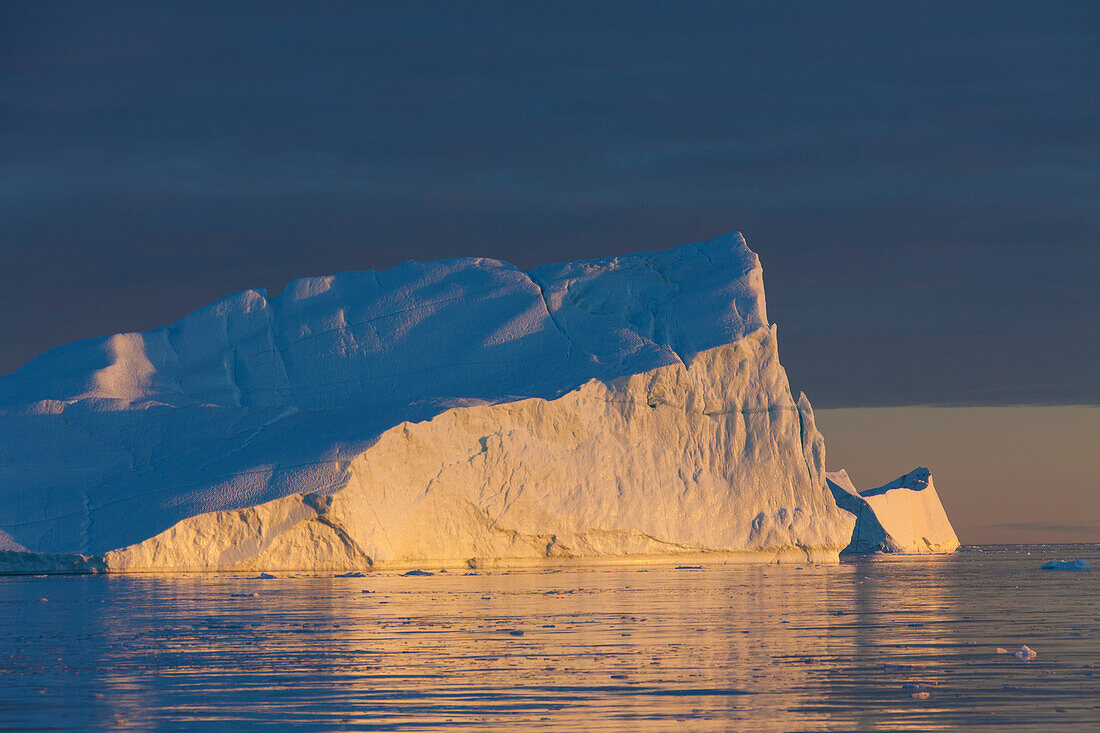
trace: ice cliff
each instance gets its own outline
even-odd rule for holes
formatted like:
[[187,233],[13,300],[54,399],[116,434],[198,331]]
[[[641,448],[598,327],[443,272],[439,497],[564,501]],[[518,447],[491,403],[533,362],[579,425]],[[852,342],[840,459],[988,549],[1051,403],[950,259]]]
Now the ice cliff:
[[165,328],[77,342],[48,351],[0,381],[0,568],[66,567],[83,562],[111,569],[349,569],[426,564],[536,563],[551,558],[640,558],[681,553],[829,559],[851,543],[854,517],[838,508],[824,475],[824,445],[806,397],[792,398],[767,316],[759,259],[736,234],[663,252],[545,266],[526,273],[504,262],[479,258],[407,263],[392,269],[294,280],[275,298],[255,289],[229,296]]
[[910,554],[948,553],[959,548],[959,542],[936,491],[930,471],[926,468],[918,468],[885,485],[860,492],[856,490],[846,471],[827,472],[827,481],[839,506],[857,517],[851,543],[843,551],[847,554],[893,553]]

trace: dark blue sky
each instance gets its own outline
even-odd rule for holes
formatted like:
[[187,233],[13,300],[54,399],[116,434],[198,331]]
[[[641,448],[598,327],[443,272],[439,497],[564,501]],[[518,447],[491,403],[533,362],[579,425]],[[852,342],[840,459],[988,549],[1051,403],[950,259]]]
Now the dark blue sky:
[[484,254],[526,265],[664,248],[740,229],[764,261],[771,319],[780,325],[781,353],[796,389],[805,389],[817,406],[934,404],[1100,403],[1100,3],[1074,2],[645,4],[215,3],[1,3],[0,23],[0,372],[9,372],[41,350],[74,339],[165,324],[225,293],[253,286],[277,291],[293,276],[392,266],[402,260]]

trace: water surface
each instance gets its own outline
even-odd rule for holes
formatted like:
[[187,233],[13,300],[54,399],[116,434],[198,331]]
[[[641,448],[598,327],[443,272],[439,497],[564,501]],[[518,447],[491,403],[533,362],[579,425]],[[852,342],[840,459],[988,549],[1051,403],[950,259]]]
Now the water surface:
[[[283,574],[271,581],[236,575],[0,577],[0,730],[246,730],[295,726],[303,730],[420,730],[435,727],[568,730],[920,730],[951,729],[1093,731],[1100,729],[1100,556],[1096,545],[965,548],[954,556],[865,560],[832,566],[622,567],[405,576],[379,572],[360,578]],[[1089,572],[1041,572],[1043,561],[1085,557],[1095,566]],[[1016,650],[1027,643],[1039,656],[1026,664],[995,649]]]

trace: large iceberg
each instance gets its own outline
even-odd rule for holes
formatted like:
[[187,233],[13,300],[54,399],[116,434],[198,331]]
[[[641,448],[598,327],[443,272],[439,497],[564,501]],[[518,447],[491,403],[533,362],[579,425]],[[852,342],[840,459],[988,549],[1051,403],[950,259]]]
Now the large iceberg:
[[794,399],[778,358],[775,327],[768,323],[760,263],[739,233],[662,252],[545,266],[526,273],[504,262],[481,258],[406,263],[396,268],[296,280],[275,298],[253,289],[223,299],[167,327],[77,342],[48,351],[0,381],[0,569],[101,567],[112,570],[361,569],[383,566],[521,564],[569,559],[628,560],[701,553],[728,559],[832,559],[851,542],[855,517],[839,508],[825,480],[824,443],[804,394]]

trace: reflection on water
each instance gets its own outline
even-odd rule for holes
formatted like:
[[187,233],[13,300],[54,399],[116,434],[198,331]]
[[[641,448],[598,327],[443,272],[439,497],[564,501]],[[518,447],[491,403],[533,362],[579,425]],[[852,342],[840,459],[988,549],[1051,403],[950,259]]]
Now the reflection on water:
[[[0,729],[248,729],[286,722],[308,730],[382,730],[479,725],[553,729],[888,730],[1022,727],[1055,731],[1098,730],[1100,716],[1100,570],[1079,573],[1039,571],[1042,561],[1056,557],[1085,557],[1100,567],[1096,546],[968,548],[950,557],[858,561],[834,566],[747,566],[620,568],[438,574],[416,578],[381,572],[361,578],[280,575],[276,580],[249,579],[246,575],[0,578]],[[1028,664],[994,652],[997,646],[1013,651],[1026,643],[1040,654]]]

